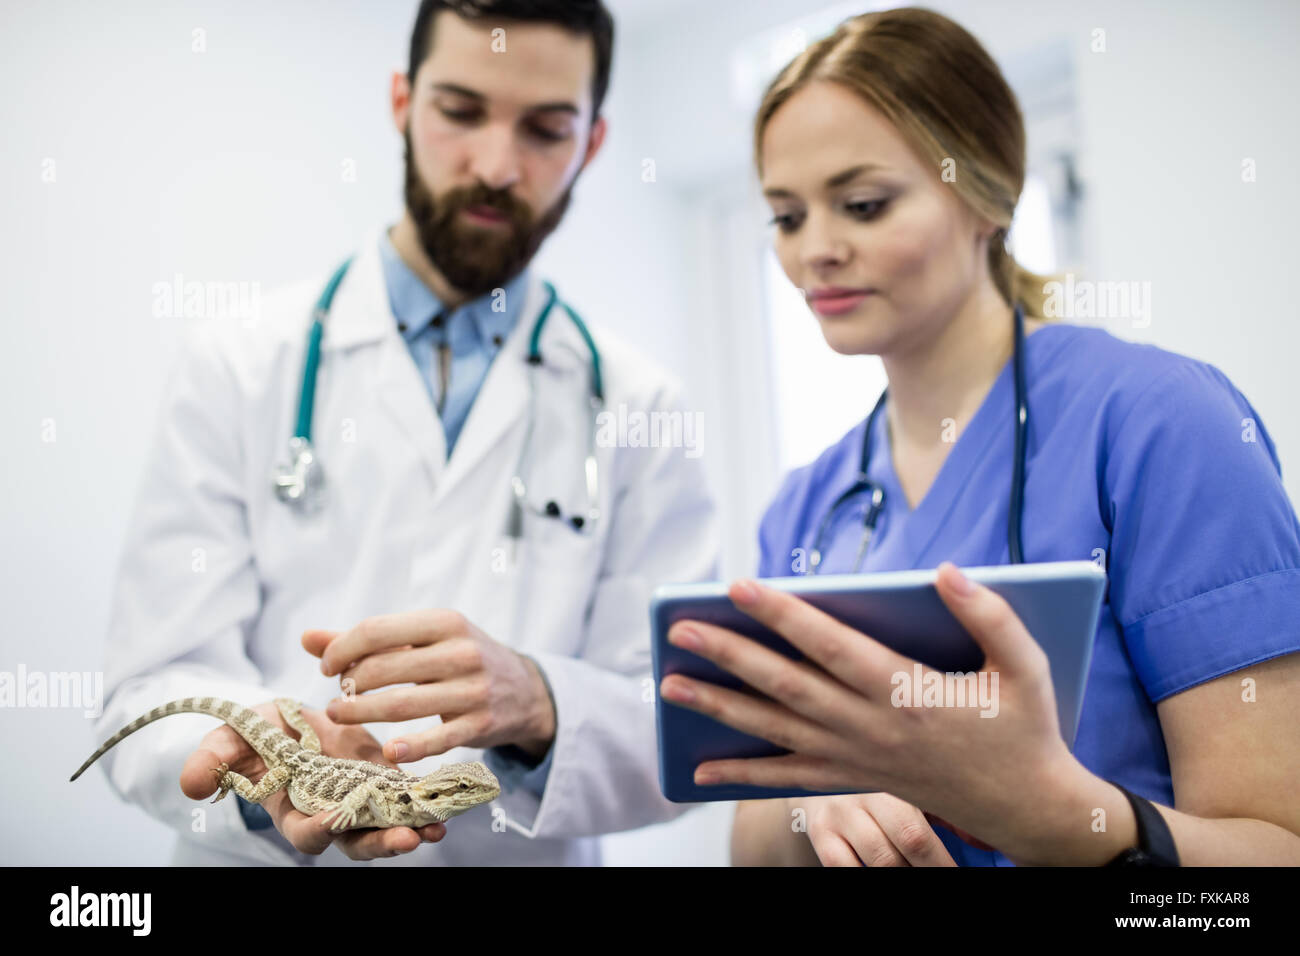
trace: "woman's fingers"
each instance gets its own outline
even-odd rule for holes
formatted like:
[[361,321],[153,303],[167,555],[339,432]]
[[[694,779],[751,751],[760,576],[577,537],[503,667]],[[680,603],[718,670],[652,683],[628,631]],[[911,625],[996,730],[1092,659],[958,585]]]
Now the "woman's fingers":
[[785,755],[710,761],[700,764],[696,769],[695,782],[700,785],[727,784],[743,784],[771,788],[834,792],[861,789],[856,783],[853,771],[842,764],[826,758],[809,756],[802,753],[791,753]]
[[889,842],[891,852],[903,862],[882,865],[936,866],[956,866],[955,862],[921,810],[905,801],[886,793],[878,793],[861,796],[865,811],[854,818],[858,820],[869,815],[878,833]]
[[1009,676],[1023,674],[1049,674],[1046,654],[1030,634],[1005,599],[988,588],[971,581],[950,561],[939,565],[936,587],[940,597],[953,615],[985,652],[989,667],[995,667]]
[[840,814],[838,831],[842,837],[849,845],[864,867],[904,867],[910,865],[902,853],[896,848],[883,828],[864,810],[854,808]]
[[[836,744],[835,735],[782,705],[749,694],[675,674],[665,677],[661,684],[661,693],[666,700],[706,715],[743,732],[768,741],[785,750],[806,754],[832,753]],[[728,765],[747,761],[729,761]]]
[[826,867],[860,867],[864,865],[848,842],[841,835],[831,832],[814,836],[810,835],[812,846],[822,865]]
[[783,637],[824,670],[840,681],[868,696],[889,696],[891,675],[912,662],[872,638],[842,623],[798,597],[748,579],[733,582],[728,594],[738,609]]
[[920,810],[907,802],[886,793],[870,793],[813,798],[809,808],[809,838],[823,865],[908,866],[956,866],[955,862]]
[[833,726],[847,719],[854,723],[860,722],[860,715],[848,715],[857,695],[822,671],[804,661],[794,661],[748,638],[727,629],[695,621],[684,621],[674,625],[667,634],[669,642],[708,660],[737,677],[747,685],[817,724]]

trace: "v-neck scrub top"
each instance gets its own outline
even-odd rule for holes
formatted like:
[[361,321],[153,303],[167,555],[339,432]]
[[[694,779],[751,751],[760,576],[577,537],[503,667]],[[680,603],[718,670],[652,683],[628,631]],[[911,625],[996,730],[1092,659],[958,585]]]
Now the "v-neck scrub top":
[[[1090,771],[1164,805],[1174,805],[1169,764],[1155,705],[1164,698],[1249,665],[1300,650],[1300,525],[1282,483],[1275,447],[1255,409],[1217,367],[1151,346],[1123,341],[1098,328],[1050,323],[1024,341],[1028,404],[1023,542],[1025,562],[1105,559],[1108,581],[1073,752]],[[961,566],[1008,564],[1007,526],[1014,446],[1014,381],[1009,360],[914,511],[909,507],[894,471],[883,413],[873,428],[870,477],[886,488],[883,508],[862,571],[934,568],[945,559]],[[803,572],[818,525],[836,498],[853,483],[859,463],[865,420],[812,462],[788,475],[760,525],[760,577],[780,577]],[[840,508],[826,535],[821,573],[850,572],[861,538],[864,501]],[[945,828],[934,828],[960,865],[1012,865],[1003,854],[973,848]]]

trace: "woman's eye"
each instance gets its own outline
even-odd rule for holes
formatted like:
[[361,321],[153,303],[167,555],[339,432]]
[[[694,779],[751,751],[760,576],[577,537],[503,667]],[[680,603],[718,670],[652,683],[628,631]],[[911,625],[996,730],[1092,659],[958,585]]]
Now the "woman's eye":
[[774,215],[768,224],[775,225],[784,233],[789,233],[798,228],[799,223],[799,219],[797,215],[792,213]]
[[844,203],[844,208],[855,218],[861,220],[868,220],[876,217],[882,212],[888,200],[881,199],[879,200],[859,200]]

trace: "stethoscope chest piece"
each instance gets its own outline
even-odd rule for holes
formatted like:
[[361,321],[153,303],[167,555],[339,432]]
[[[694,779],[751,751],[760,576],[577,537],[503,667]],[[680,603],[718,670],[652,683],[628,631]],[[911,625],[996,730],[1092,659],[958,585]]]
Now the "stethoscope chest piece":
[[316,457],[310,440],[299,436],[289,439],[289,460],[277,466],[275,477],[275,491],[279,500],[289,505],[301,514],[309,514],[318,511],[323,503],[325,495],[325,482],[323,469]]

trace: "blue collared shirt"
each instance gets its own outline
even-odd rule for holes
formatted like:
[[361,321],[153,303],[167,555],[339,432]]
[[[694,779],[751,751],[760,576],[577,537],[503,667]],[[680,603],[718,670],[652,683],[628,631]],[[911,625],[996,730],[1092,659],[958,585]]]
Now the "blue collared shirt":
[[439,413],[446,437],[446,456],[450,457],[469,412],[494,359],[520,316],[527,287],[527,268],[498,290],[449,310],[400,257],[385,230],[380,239],[381,260],[392,313],[435,406],[443,386],[439,357],[440,346],[450,346],[451,357],[445,399]]

